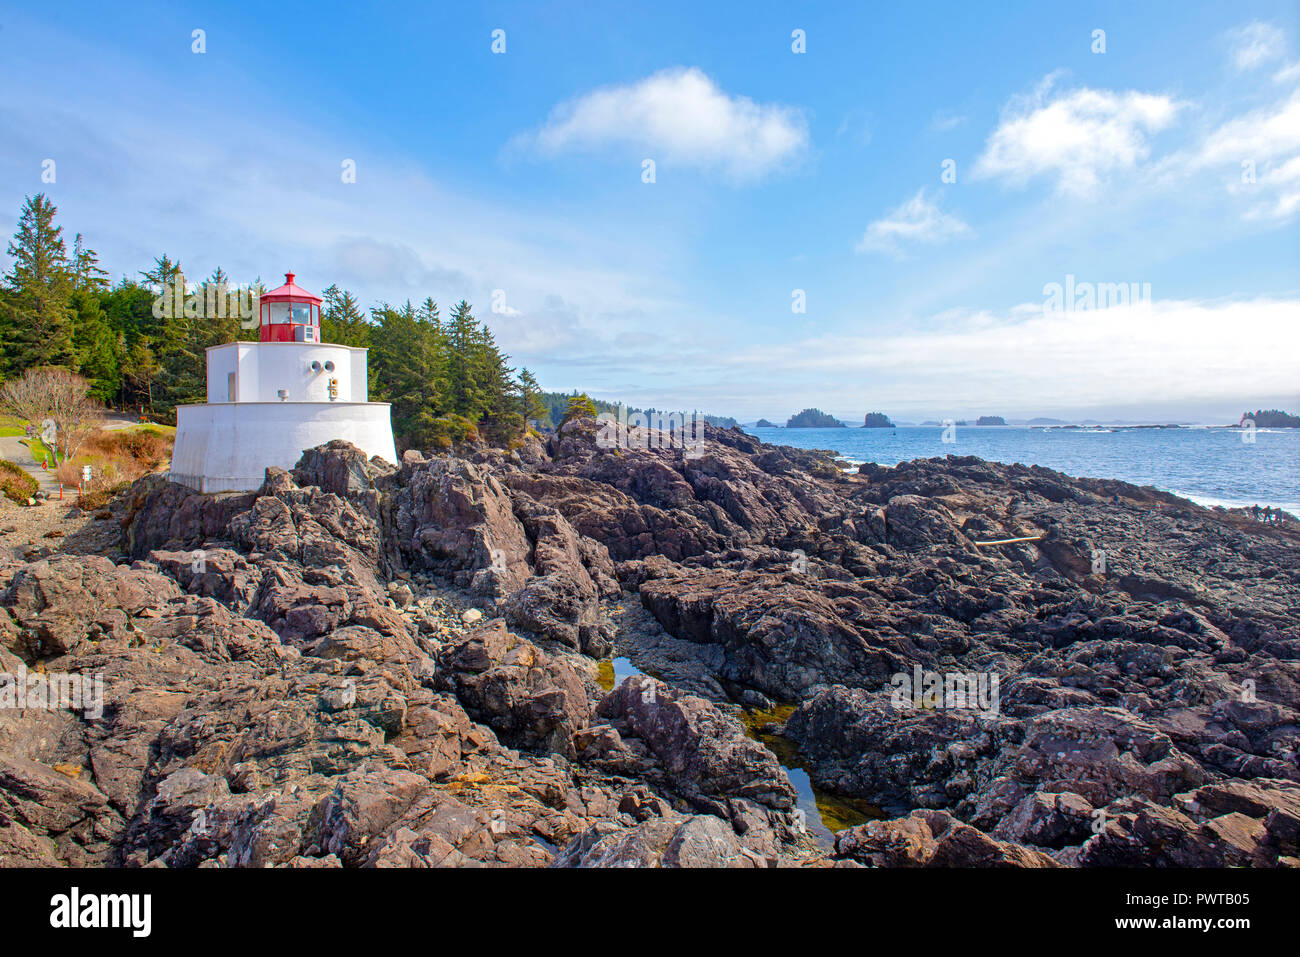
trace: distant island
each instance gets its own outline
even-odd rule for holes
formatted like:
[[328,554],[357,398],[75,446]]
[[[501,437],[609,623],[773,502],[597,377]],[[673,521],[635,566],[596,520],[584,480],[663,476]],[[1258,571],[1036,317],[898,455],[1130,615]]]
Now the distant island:
[[1000,416],[979,416],[976,421],[976,426],[1007,426],[1005,418]]
[[774,428],[778,427],[776,424],[764,418],[760,418],[754,427],[761,428]]
[[865,415],[863,428],[894,428],[894,425],[887,416],[882,413],[876,412],[872,412]]
[[1253,413],[1249,412],[1243,413],[1242,422],[1248,419],[1253,421],[1255,428],[1300,428],[1300,417],[1275,409],[1269,410],[1258,410]]
[[786,428],[845,428],[844,423],[816,408],[808,408],[789,418],[786,424]]
[[[618,416],[621,408],[626,417],[642,414],[652,421],[655,415],[666,417],[671,414],[681,415],[685,420],[693,415],[713,426],[726,429],[738,425],[738,420],[732,417],[701,413],[697,410],[690,413],[681,410],[671,413],[652,408],[644,409],[629,406],[620,401],[587,397],[596,414],[607,413]],[[537,403],[536,414],[529,416],[543,428],[555,428],[564,421],[572,399],[587,395],[575,389],[569,392],[549,392],[541,391],[534,393]]]

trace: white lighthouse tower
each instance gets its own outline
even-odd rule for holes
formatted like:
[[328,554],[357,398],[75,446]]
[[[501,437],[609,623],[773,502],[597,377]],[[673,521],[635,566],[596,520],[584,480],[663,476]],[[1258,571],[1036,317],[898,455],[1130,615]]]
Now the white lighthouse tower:
[[265,470],[270,465],[292,470],[305,450],[338,438],[349,441],[367,454],[397,462],[388,403],[368,402],[367,350],[320,342],[320,298],[295,285],[293,273],[286,273],[286,284],[260,296],[260,342],[234,342],[207,349],[207,404],[177,406],[177,429],[170,480],[204,493],[256,491],[263,483]]

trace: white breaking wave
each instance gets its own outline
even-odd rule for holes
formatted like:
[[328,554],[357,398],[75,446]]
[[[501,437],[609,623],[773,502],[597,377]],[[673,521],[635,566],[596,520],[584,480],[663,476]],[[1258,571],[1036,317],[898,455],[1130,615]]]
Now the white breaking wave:
[[1293,516],[1300,518],[1300,502],[1283,502],[1279,503],[1263,501],[1245,501],[1208,496],[1201,494],[1194,494],[1176,490],[1168,490],[1173,494],[1189,500],[1197,504],[1208,508],[1221,507],[1226,509],[1237,508],[1247,508],[1257,504],[1261,509],[1265,507],[1280,508]]

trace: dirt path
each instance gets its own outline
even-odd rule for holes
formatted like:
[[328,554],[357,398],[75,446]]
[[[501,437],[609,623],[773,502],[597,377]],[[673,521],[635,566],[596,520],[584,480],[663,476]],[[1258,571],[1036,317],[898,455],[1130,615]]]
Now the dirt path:
[[59,487],[57,479],[53,471],[46,471],[33,459],[27,446],[21,437],[13,436],[0,437],[0,458],[13,462],[22,467],[39,482],[42,490],[57,495]]
[[119,430],[133,427],[140,424],[139,415],[132,413],[122,413],[111,411],[104,413],[98,427],[108,431]]
[[[0,558],[13,557],[34,560],[50,552],[117,555],[120,545],[120,524],[123,517],[123,500],[120,496],[106,508],[87,513],[79,511],[76,488],[64,489],[64,499],[60,502],[58,482],[54,472],[44,470],[32,457],[22,437],[0,435],[0,458],[15,462],[40,482],[41,489],[50,495],[50,500],[31,507],[17,505],[0,496]],[[108,412],[99,426],[106,430],[117,430],[133,427],[139,422],[135,414]]]

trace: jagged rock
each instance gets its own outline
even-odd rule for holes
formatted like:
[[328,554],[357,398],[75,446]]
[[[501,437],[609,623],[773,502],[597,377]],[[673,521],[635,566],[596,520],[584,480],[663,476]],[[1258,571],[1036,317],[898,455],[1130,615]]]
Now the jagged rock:
[[710,815],[697,815],[685,818],[675,815],[665,818],[655,818],[631,828],[620,827],[615,824],[598,824],[574,839],[554,861],[555,867],[583,867],[750,868],[764,865],[751,852],[747,853],[736,837],[730,825],[721,819]]
[[363,765],[344,776],[329,795],[312,812],[310,826],[310,840],[325,853],[337,855],[346,865],[358,863],[369,854],[368,844],[404,813],[428,788],[427,780],[411,772],[368,765]]
[[1002,819],[992,831],[992,838],[1046,848],[1061,849],[1069,845],[1081,844],[1090,837],[1094,810],[1092,805],[1080,795],[1068,792],[1062,793],[1036,792],[1025,797],[1008,816]]
[[944,811],[916,810],[905,818],[889,821],[872,821],[846,830],[837,835],[835,845],[837,855],[875,866],[890,867],[1057,867],[1057,862],[1044,853],[994,839],[975,828],[960,822]]
[[[32,548],[27,561],[0,556],[0,670],[103,676],[104,713],[27,708],[0,724],[0,755],[12,763],[0,787],[0,861],[141,866],[543,866],[550,862],[677,865],[826,863],[793,823],[793,793],[782,767],[727,711],[798,704],[784,728],[821,788],[880,804],[895,818],[841,833],[839,863],[1046,864],[1041,848],[1060,864],[1287,865],[1297,861],[1300,716],[1300,529],[1269,527],[1136,486],[954,456],[843,472],[831,454],[767,446],[738,430],[705,429],[705,444],[684,449],[639,428],[628,446],[598,440],[603,424],[573,419],[544,445],[370,461],[343,442],[309,451],[293,472],[272,468],[256,494],[203,496],[150,476],[127,493],[122,549],[135,564]],[[915,670],[998,678],[997,693],[983,709],[896,706],[890,682]],[[594,666],[579,655],[623,654],[666,680],[629,679],[592,714]],[[460,609],[487,610],[466,635]]]
[[794,807],[794,791],[786,774],[770,751],[744,734],[738,723],[699,696],[677,694],[653,679],[638,677],[629,678],[601,701],[597,711],[618,729],[623,739],[634,736],[652,754],[674,790],[696,801],[702,807],[719,807],[718,799],[745,798],[775,810],[788,810]]
[[41,857],[51,856],[71,866],[84,866],[109,863],[112,844],[120,835],[124,823],[111,806],[107,797],[91,783],[28,759],[0,754],[0,825],[12,825],[22,829],[8,834],[16,855]]
[[503,619],[493,619],[445,646],[440,657],[439,677],[458,697],[472,717],[489,725],[505,740],[519,747],[539,748],[573,756],[573,733],[587,725],[591,712],[583,676],[572,664],[546,653],[530,641],[509,632]]

